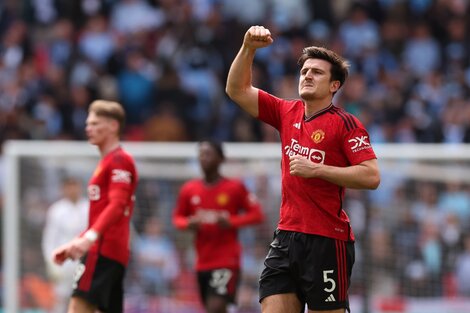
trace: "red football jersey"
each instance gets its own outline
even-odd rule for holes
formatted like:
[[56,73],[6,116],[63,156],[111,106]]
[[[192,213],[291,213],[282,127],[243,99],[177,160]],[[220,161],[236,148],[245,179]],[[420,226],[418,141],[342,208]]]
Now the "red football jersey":
[[[100,233],[100,237],[90,250],[98,252],[104,256],[117,261],[127,266],[129,258],[130,221],[132,216],[134,205],[134,194],[137,184],[138,179],[134,161],[132,157],[120,147],[112,151],[102,158],[95,170],[88,184],[88,194],[90,206],[89,211],[89,228],[93,228]],[[112,199],[110,197],[122,198],[121,202],[126,204],[115,207],[110,204]]]
[[[181,188],[173,215],[173,224],[180,229],[186,229],[188,225],[188,217],[198,214],[206,220],[198,227],[195,238],[197,257],[196,266],[197,271],[219,268],[239,269],[240,265],[241,246],[238,240],[237,228],[247,225],[261,222],[263,218],[260,206],[254,195],[249,192],[240,180],[223,178],[214,184],[206,184],[202,179],[196,179],[186,182]],[[225,228],[215,224],[215,215],[221,213],[228,214],[231,227]]]
[[260,90],[259,95],[259,119],[275,127],[280,133],[282,149],[282,196],[280,212],[279,229],[320,235],[341,240],[354,240],[354,235],[351,229],[349,219],[342,207],[345,188],[321,179],[313,178],[304,178],[291,175],[289,168],[289,157],[298,154],[306,157],[314,162],[339,167],[345,167],[358,164],[364,161],[377,158],[370,143],[369,135],[362,124],[357,118],[332,104],[323,110],[305,120],[304,103],[300,100],[287,100],[281,99]]

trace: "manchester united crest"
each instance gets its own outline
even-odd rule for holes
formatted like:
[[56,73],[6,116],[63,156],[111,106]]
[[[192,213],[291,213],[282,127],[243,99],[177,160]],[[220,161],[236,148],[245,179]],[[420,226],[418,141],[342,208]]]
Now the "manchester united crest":
[[227,204],[229,199],[228,195],[224,193],[220,193],[222,194],[217,195],[216,202],[217,200],[217,204],[223,206]]
[[318,144],[319,143],[324,140],[325,132],[323,130],[319,129],[317,130],[316,130],[312,133],[311,137],[314,142]]

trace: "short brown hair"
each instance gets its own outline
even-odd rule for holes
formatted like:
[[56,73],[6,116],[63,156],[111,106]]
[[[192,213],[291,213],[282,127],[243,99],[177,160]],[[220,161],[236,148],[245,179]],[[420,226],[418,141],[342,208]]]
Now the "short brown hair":
[[101,116],[109,118],[116,120],[119,124],[119,133],[123,132],[125,125],[125,112],[121,104],[117,102],[113,101],[105,100],[94,100],[90,105],[88,111],[89,113],[92,112],[96,114],[97,116]]
[[338,80],[340,83],[340,87],[343,85],[348,76],[349,62],[339,55],[333,51],[323,47],[311,46],[309,47],[305,47],[297,63],[302,67],[307,59],[321,59],[326,61],[331,64],[331,81]]

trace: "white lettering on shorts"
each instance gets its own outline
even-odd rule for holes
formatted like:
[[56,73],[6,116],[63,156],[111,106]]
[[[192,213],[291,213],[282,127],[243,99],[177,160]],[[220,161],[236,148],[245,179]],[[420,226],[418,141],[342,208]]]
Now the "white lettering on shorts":
[[77,267],[75,272],[73,276],[73,283],[72,288],[75,289],[77,288],[78,284],[78,282],[84,273],[86,268],[84,264],[80,263]]
[[212,271],[212,275],[211,279],[209,283],[210,286],[215,289],[218,294],[223,295],[227,294],[227,286],[232,276],[232,271],[228,269],[220,269]]

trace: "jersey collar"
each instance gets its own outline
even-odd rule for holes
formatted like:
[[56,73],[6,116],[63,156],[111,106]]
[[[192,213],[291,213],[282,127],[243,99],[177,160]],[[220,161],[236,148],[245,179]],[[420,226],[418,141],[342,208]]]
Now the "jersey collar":
[[305,116],[305,111],[304,114],[304,121],[307,122],[315,118],[331,109],[333,106],[332,102],[331,104],[330,102],[329,106],[328,106],[321,110],[308,117]]

